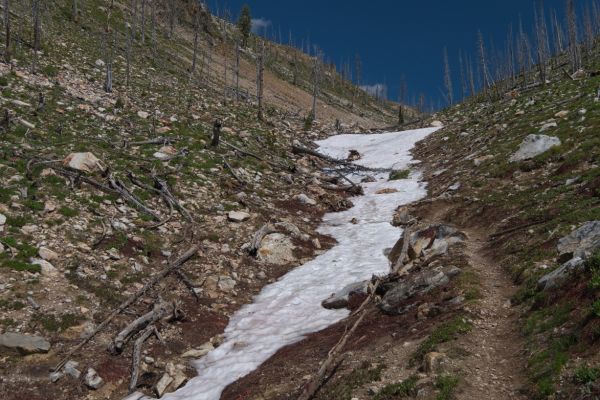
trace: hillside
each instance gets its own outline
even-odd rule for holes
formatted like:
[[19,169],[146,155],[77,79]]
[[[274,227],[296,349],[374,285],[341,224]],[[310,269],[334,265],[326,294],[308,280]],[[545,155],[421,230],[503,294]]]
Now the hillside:
[[[150,316],[161,340],[151,337],[144,343],[137,388],[152,394],[163,375],[174,377],[159,392],[172,391],[197,373],[188,361],[200,357],[204,348],[218,345],[230,314],[249,301],[265,285],[334,243],[314,230],[324,212],[349,207],[345,187],[317,172],[323,165],[317,162],[296,162],[291,145],[321,137],[337,128],[347,131],[378,129],[395,123],[397,106],[376,101],[324,65],[315,124],[305,122],[312,103],[312,58],[288,47],[268,42],[264,81],[265,120],[256,119],[256,49],[260,40],[253,36],[249,47],[240,53],[240,101],[235,100],[233,26],[206,14],[197,51],[197,68],[192,72],[194,36],[186,1],[179,3],[181,12],[173,36],[169,37],[166,11],[159,3],[156,10],[146,9],[144,39],[141,32],[141,9],[137,15],[135,37],[128,43],[126,20],[133,14],[127,2],[84,1],[73,17],[70,1],[38,2],[41,17],[40,44],[37,53],[30,9],[25,3],[11,2],[11,62],[0,64],[3,113],[0,160],[0,329],[1,340],[0,397],[6,399],[124,398],[131,378],[133,343],[127,334],[123,351],[115,342],[120,331],[141,316]],[[273,246],[287,246],[287,253],[258,256],[247,249],[256,232],[267,223],[281,234]],[[145,286],[184,254],[185,269]],[[216,119],[222,124],[218,146],[210,146]],[[106,91],[106,73],[112,65],[112,91]],[[289,72],[293,61],[298,74],[295,86]]]

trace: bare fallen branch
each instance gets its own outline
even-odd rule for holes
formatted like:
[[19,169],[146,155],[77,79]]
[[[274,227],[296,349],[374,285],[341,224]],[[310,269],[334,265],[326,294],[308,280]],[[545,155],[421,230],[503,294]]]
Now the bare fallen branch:
[[152,277],[144,286],[126,300],[98,325],[95,330],[86,336],[78,345],[71,349],[59,363],[54,367],[53,371],[58,371],[73,355],[87,344],[93,337],[110,323],[114,317],[122,312],[169,274],[176,271],[196,254],[200,249],[199,245],[193,245],[176,260],[160,272]]
[[249,250],[250,255],[256,256],[259,249],[262,241],[266,235],[277,232],[277,230],[274,225],[269,224],[265,224],[256,232],[252,240]]

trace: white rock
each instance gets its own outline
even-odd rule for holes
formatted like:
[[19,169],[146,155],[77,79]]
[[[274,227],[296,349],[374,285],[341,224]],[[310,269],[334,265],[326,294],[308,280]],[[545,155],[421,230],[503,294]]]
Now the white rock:
[[569,114],[570,112],[567,110],[564,110],[557,112],[555,115],[556,118],[566,118]]
[[95,155],[90,152],[82,152],[78,153],[72,153],[67,156],[63,161],[63,165],[67,166],[74,169],[90,173],[98,171],[104,171],[105,169],[102,163]]
[[84,383],[90,388],[94,390],[95,390],[101,387],[103,383],[103,380],[97,373],[93,368],[89,368],[86,373],[84,380]]
[[6,222],[6,218],[7,220],[6,216],[0,213],[0,225],[4,225]]
[[432,121],[430,125],[432,127],[443,127],[444,125],[441,121],[437,120],[433,121]]
[[543,132],[548,130],[552,128],[554,128],[558,126],[556,122],[549,122],[545,124],[540,128],[540,132]]
[[41,268],[41,273],[42,275],[50,277],[55,276],[58,274],[58,270],[49,262],[45,260],[41,259],[32,259],[31,258],[30,263],[34,265],[39,265]]
[[186,352],[181,356],[184,358],[199,358],[204,356],[214,349],[213,343],[207,342],[196,349],[192,349]]
[[149,113],[144,111],[138,111],[137,114],[137,116],[143,119],[147,119],[149,117]]
[[536,156],[545,152],[551,148],[561,144],[560,138],[543,135],[537,135],[533,134],[526,137],[521,144],[517,152],[511,156],[510,161],[515,162],[521,161],[533,158]]
[[95,65],[100,68],[101,68],[105,66],[105,62],[103,60],[99,59],[98,59],[95,61]]
[[228,276],[220,276],[219,278],[218,285],[219,289],[224,292],[230,292],[234,290],[236,284],[235,280]]
[[228,219],[233,222],[242,222],[247,220],[250,218],[250,214],[249,214],[245,212],[237,211],[230,211],[228,214]]

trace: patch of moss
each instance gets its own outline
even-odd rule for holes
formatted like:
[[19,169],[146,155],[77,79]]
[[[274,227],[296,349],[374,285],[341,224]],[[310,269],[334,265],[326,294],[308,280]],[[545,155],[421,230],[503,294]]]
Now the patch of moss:
[[441,375],[436,378],[435,387],[440,391],[435,398],[435,400],[449,400],[454,398],[454,392],[459,383],[459,378],[451,375]]
[[418,380],[417,376],[412,376],[407,379],[399,383],[392,384],[388,385],[383,388],[374,396],[373,400],[390,400],[399,399],[407,397],[416,395],[416,384]]
[[415,365],[421,362],[424,356],[428,353],[436,350],[437,346],[442,343],[447,342],[453,339],[458,335],[470,332],[472,328],[472,325],[462,317],[460,316],[450,321],[440,325],[431,333],[427,339],[422,342],[412,355],[410,359],[410,364]]
[[390,172],[388,180],[389,179],[390,181],[397,180],[406,179],[410,176],[410,171],[405,169],[406,170],[395,170]]

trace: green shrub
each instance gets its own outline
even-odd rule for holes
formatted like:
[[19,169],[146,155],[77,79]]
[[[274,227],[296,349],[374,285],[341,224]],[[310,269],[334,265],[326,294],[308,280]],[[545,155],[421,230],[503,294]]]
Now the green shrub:
[[397,399],[410,396],[414,396],[416,391],[416,383],[418,379],[414,376],[412,376],[407,379],[399,383],[388,385],[383,388],[375,395],[374,400],[388,400]]
[[410,171],[408,170],[393,170],[395,171],[391,171],[389,175],[389,180],[391,181],[395,180],[406,179],[409,177]]
[[436,379],[435,386],[440,392],[435,399],[438,400],[448,400],[454,398],[453,393],[459,382],[458,378],[451,375],[441,375]]
[[574,377],[574,381],[581,384],[586,384],[591,383],[597,380],[600,376],[600,368],[592,368],[586,365],[582,365],[575,370]]

